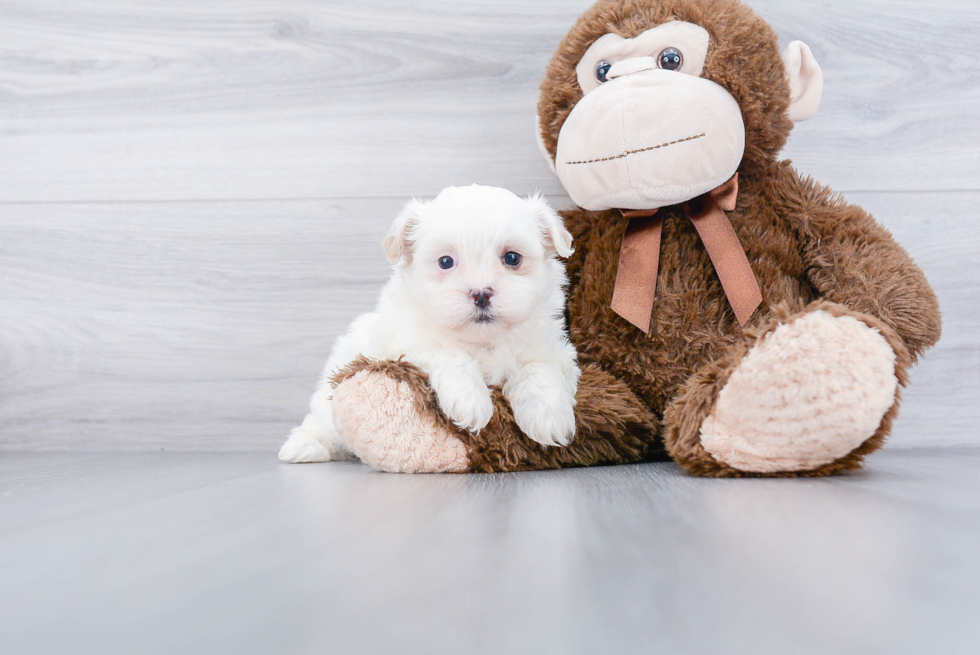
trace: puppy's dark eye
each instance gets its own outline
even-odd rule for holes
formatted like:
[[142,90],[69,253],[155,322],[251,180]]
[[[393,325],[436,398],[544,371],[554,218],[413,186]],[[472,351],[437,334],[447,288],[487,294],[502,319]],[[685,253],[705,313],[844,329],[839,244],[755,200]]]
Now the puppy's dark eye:
[[661,52],[658,58],[658,65],[661,69],[675,71],[680,69],[683,64],[683,55],[677,48],[669,47]]
[[503,263],[508,266],[513,267],[519,266],[522,260],[522,256],[518,253],[513,251],[508,251],[503,257]]
[[441,269],[447,270],[453,268],[455,264],[454,258],[448,256],[444,256],[439,259],[438,263]]
[[597,65],[595,71],[595,76],[597,80],[600,84],[607,82],[607,75],[612,65],[609,61],[600,61]]

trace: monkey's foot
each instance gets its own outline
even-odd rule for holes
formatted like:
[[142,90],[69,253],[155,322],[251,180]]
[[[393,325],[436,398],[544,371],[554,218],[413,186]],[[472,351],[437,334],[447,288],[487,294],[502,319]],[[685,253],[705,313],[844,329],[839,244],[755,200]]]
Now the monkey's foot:
[[740,471],[760,473],[810,471],[845,457],[877,433],[886,413],[897,402],[896,352],[881,333],[856,317],[817,310],[780,325],[755,344],[737,365],[718,394],[713,411],[701,424],[700,438],[703,448],[714,459]]

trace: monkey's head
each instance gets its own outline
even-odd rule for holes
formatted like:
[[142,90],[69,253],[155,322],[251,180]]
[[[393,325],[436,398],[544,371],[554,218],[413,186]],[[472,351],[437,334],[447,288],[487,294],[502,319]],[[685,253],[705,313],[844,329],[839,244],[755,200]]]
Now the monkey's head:
[[822,93],[822,74],[808,47],[797,40],[780,56],[776,36],[770,26],[737,0],[600,0],[579,19],[556,51],[542,84],[538,112],[538,143],[573,200],[584,209],[652,209],[687,201],[724,184],[741,166],[772,162],[785,143],[793,123],[815,113]]

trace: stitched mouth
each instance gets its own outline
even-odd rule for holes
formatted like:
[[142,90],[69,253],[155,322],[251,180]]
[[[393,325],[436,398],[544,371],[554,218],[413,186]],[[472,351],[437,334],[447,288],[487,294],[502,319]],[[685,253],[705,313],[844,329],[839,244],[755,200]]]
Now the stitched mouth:
[[701,134],[665,143],[634,150],[624,152],[618,155],[589,160],[573,161],[566,162],[566,165],[574,165],[594,163],[607,161],[611,161],[624,158],[630,155],[665,148],[677,144],[698,139],[705,137],[705,132]]

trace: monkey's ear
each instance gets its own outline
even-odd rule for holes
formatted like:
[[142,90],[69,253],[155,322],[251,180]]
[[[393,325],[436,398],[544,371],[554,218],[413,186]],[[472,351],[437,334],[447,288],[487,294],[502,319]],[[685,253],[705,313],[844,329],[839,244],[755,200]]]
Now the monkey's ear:
[[540,121],[540,117],[536,115],[536,119],[535,132],[537,144],[540,152],[547,162],[552,173],[556,173],[556,168],[554,160],[546,148],[542,133],[542,127]]
[[564,227],[562,219],[557,213],[537,192],[526,200],[538,222],[546,248],[552,250],[562,257],[567,259],[574,251],[572,244],[572,236]]
[[404,256],[407,260],[410,253],[411,233],[420,219],[421,213],[425,206],[423,202],[413,198],[406,205],[396,218],[383,242],[383,246],[386,257],[390,263],[395,264]]
[[787,47],[783,55],[783,60],[789,77],[791,93],[791,103],[788,111],[790,120],[796,122],[809,118],[815,114],[820,104],[823,88],[823,76],[821,68],[814,57],[810,48],[804,43],[800,41],[793,41]]

